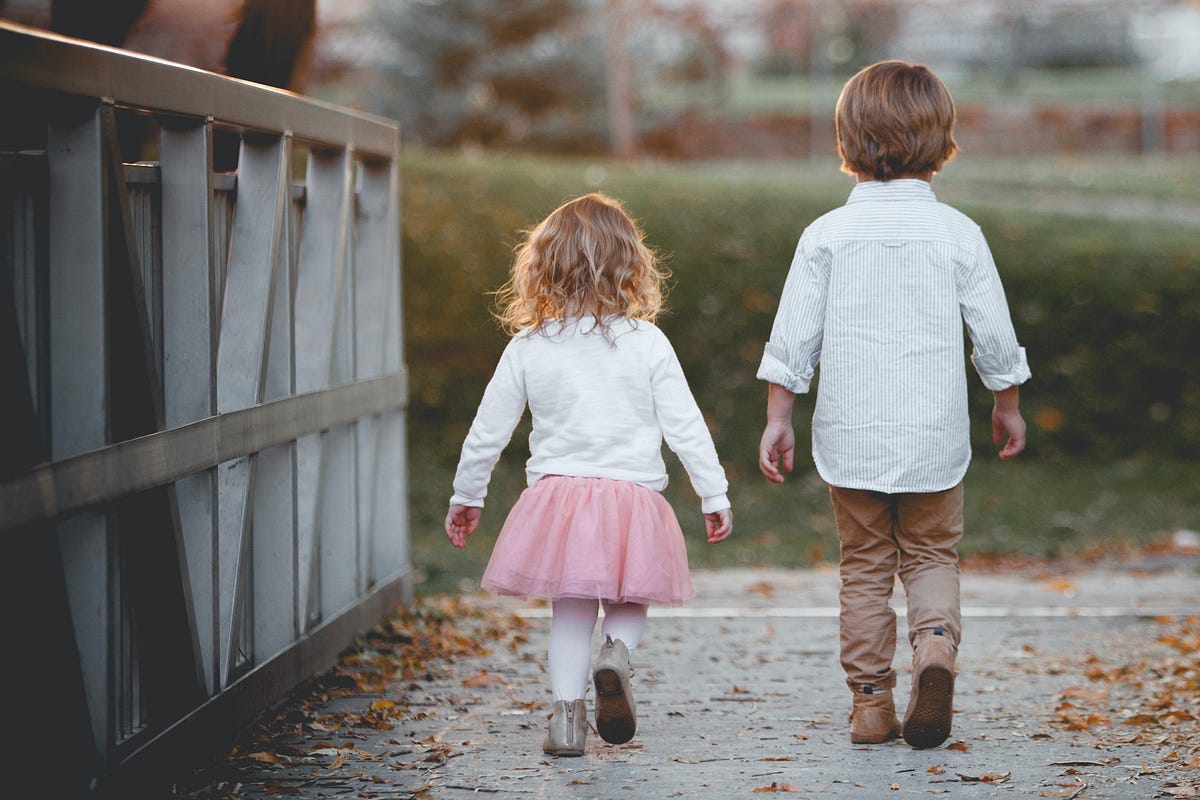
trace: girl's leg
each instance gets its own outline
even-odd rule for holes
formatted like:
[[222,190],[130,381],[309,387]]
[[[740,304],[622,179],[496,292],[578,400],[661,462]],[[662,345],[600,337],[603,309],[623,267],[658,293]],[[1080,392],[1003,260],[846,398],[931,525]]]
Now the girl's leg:
[[602,625],[602,635],[610,636],[615,640],[621,640],[631,652],[635,650],[641,639],[645,625],[648,606],[636,603],[619,603],[604,601],[605,616]]
[[606,602],[602,631],[606,638],[600,649],[593,677],[596,693],[596,728],[601,737],[609,743],[620,744],[629,741],[636,732],[636,707],[630,683],[632,672],[629,661],[629,654],[640,642],[646,619],[647,605],[633,603]]
[[598,615],[598,602],[593,599],[562,598],[552,603],[552,617],[549,644],[549,667],[554,700],[574,700],[583,698],[589,678],[592,636]]

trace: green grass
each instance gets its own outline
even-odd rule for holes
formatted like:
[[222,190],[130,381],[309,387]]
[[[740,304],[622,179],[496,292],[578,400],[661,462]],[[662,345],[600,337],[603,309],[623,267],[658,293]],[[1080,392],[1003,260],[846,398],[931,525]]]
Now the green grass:
[[[1194,462],[1136,460],[1101,463],[1079,460],[1054,462],[1022,461],[999,463],[991,453],[979,452],[965,479],[966,531],[959,550],[964,556],[987,555],[1042,557],[1067,557],[1097,548],[1149,544],[1181,529],[1200,530],[1200,467]],[[754,469],[751,442],[737,451],[731,494],[735,517],[735,533],[727,542],[714,546],[706,544],[698,502],[674,462],[672,484],[666,492],[683,526],[691,565],[697,568],[764,566],[792,568],[837,561],[838,547],[827,487],[815,473],[808,458],[783,486],[769,485]],[[511,447],[495,473],[481,527],[461,552],[447,542],[442,526],[453,469],[447,468],[413,470],[410,487],[412,506],[412,557],[420,575],[419,591],[430,592],[476,589],[504,517],[524,485],[522,449]]]
[[[948,164],[936,181],[948,187],[947,201],[962,202],[981,191],[987,192],[1000,191],[1026,194],[1039,191],[1065,192],[1081,196],[1084,201],[1099,196],[1118,198],[1134,197],[1183,203],[1200,208],[1200,157],[1177,154],[1152,154],[1121,156],[1086,157],[1067,155],[1039,155],[1018,159],[993,157],[981,158],[968,153]],[[1196,215],[1195,224],[1200,227],[1200,215]]]
[[[598,188],[620,198],[669,260],[674,284],[662,326],[676,348],[731,479],[738,538],[717,548],[703,545],[697,501],[676,466],[667,492],[688,534],[693,563],[702,566],[749,564],[805,565],[837,554],[826,490],[807,466],[784,487],[769,487],[754,469],[765,391],[754,375],[796,239],[807,222],[844,200],[850,185],[834,163],[667,165],[495,156],[474,158],[409,152],[404,163],[406,349],[411,375],[410,427],[413,558],[432,588],[453,588],[459,580],[477,581],[503,517],[523,485],[526,434],[520,428],[494,477],[483,528],[465,553],[451,549],[440,530],[458,450],[505,339],[488,316],[489,292],[502,284],[518,234],[567,198]],[[1019,212],[987,205],[988,193],[973,194],[962,173],[948,172],[934,183],[940,194],[964,194],[964,207],[982,224],[1003,273],[1019,335],[1029,351],[1035,377],[1021,395],[1030,429],[1030,450],[1017,464],[996,464],[986,423],[991,398],[979,385],[972,391],[976,460],[968,479],[968,533],[962,551],[1044,555],[1067,553],[1120,539],[1142,542],[1180,528],[1200,529],[1200,461],[1200,369],[1192,352],[1200,336],[1200,260],[1193,227],[1060,216],[1031,207]],[[1126,170],[1125,186],[1129,192],[1154,191],[1164,173]],[[972,165],[978,182],[1011,180],[1001,164]],[[803,439],[812,398],[798,402],[798,432]],[[1106,174],[1099,159],[1088,168]]]

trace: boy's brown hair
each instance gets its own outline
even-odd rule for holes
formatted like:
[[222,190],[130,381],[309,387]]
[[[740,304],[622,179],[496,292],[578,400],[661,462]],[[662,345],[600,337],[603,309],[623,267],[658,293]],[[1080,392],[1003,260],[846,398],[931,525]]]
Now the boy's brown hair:
[[846,83],[837,102],[835,120],[838,152],[842,159],[842,171],[885,181],[901,176],[916,176],[939,171],[959,149],[952,135],[957,115],[950,92],[936,75],[923,65],[899,61],[881,61],[863,69]]

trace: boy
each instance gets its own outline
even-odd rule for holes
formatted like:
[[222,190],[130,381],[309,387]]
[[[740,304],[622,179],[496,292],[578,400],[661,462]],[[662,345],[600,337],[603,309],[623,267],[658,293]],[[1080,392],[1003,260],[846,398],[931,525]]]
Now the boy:
[[[962,533],[962,480],[970,458],[963,320],[974,344],[972,360],[985,385],[994,392],[993,439],[1008,437],[999,457],[1011,459],[1025,448],[1025,424],[1018,409],[1018,386],[1030,377],[1023,348],[1018,345],[997,271],[980,228],[964,215],[936,201],[929,181],[955,153],[953,100],[944,84],[924,66],[889,60],[865,68],[847,82],[836,106],[835,127],[842,170],[858,178],[847,204],[812,222],[800,239],[757,377],[769,383],[767,423],[760,445],[759,468],[775,484],[793,467],[795,440],[791,422],[794,395],[808,390],[819,360],[821,376],[812,429],[814,462],[830,489],[841,550],[841,661],[852,693],[851,738],[852,743],[881,743],[902,735],[912,747],[937,747],[950,733],[956,653],[961,631],[956,545]],[[893,698],[896,619],[889,603],[897,570],[907,595],[909,640],[914,650],[912,688],[903,726],[897,720]]]

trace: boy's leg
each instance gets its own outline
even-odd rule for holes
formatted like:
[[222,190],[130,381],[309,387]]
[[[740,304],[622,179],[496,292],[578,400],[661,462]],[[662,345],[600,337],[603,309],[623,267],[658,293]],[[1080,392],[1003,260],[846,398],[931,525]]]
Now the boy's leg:
[[918,637],[940,626],[957,646],[961,636],[961,620],[957,545],[963,533],[963,488],[961,483],[952,489],[934,493],[914,493],[902,495],[897,506],[896,535],[900,552],[899,572],[907,597],[909,640],[913,644]]
[[893,589],[897,564],[897,547],[893,535],[893,510],[891,497],[882,493],[831,486],[830,491],[834,509],[841,551],[840,567],[841,583],[840,594],[841,662],[851,689],[859,692],[864,685],[880,690],[890,689],[895,684],[895,674],[892,668],[896,636],[896,616],[889,604]]
[[912,746],[922,748],[938,746],[948,737],[952,726],[956,652],[961,633],[958,560],[956,546],[962,535],[962,484],[944,492],[903,495],[899,502],[897,516],[897,537],[901,551],[900,574],[905,587],[909,612],[909,638],[914,650],[912,688],[903,726],[903,738]]

